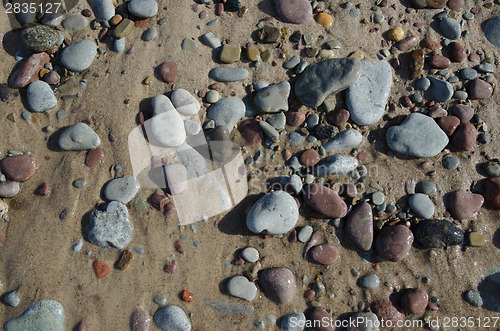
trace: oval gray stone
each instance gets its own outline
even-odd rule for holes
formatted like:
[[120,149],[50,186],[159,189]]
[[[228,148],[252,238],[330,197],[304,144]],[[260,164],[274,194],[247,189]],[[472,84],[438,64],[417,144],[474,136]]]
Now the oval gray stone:
[[50,109],[54,108],[57,104],[57,99],[50,85],[43,81],[38,80],[33,82],[28,86],[27,93],[27,100],[31,110],[35,112],[43,112]]
[[60,25],[62,21],[63,17],[64,16],[60,13],[52,13],[50,14],[45,14],[42,19],[41,22],[41,24],[46,25],[52,27],[56,27]]
[[67,18],[62,21],[62,25],[66,30],[70,32],[74,32],[79,30],[85,27],[88,23],[87,19],[83,16],[79,14],[75,15],[74,15]]
[[282,330],[285,331],[303,331],[306,323],[306,318],[304,314],[305,313],[292,313],[294,314],[289,314],[284,317],[283,318],[280,325]]
[[499,47],[500,49],[500,16],[497,16],[493,18],[489,20],[488,20],[484,26],[483,32],[487,40],[497,47]]
[[411,113],[401,125],[392,127],[387,130],[386,137],[387,143],[392,150],[399,153],[422,158],[435,156],[445,148],[449,141],[448,137],[431,117],[418,113]]
[[458,40],[461,35],[461,30],[460,23],[456,20],[452,18],[446,17],[440,21],[440,30],[442,35],[447,38],[453,40]]
[[294,198],[289,194],[283,191],[274,191],[266,194],[255,203],[247,215],[246,222],[248,229],[255,233],[260,233],[264,231],[272,235],[286,233],[294,227],[298,220],[299,213],[297,204]]
[[361,73],[362,67],[361,62],[355,58],[338,58],[325,60],[309,66],[302,72],[295,84],[295,93],[299,100],[306,106],[314,108],[322,104],[327,97],[346,89],[356,82]]
[[323,146],[327,152],[331,152],[347,148],[352,148],[358,146],[362,141],[362,134],[358,130],[352,129],[347,130],[343,131],[335,137],[324,144]]
[[219,100],[216,104],[211,105],[207,113],[207,117],[215,122],[216,126],[220,126],[222,125],[226,126],[229,130],[231,132],[240,119],[244,117],[246,108],[244,103],[241,99],[233,97],[229,97]]
[[28,307],[21,316],[9,320],[5,323],[4,328],[5,331],[24,331],[29,330],[40,331],[44,330],[59,331],[65,331],[65,314],[63,306],[58,302],[54,300],[44,300],[33,304]]
[[142,35],[142,40],[147,41],[151,41],[157,37],[157,30],[154,28],[148,28]]
[[115,52],[119,53],[123,53],[124,52],[126,47],[126,43],[125,38],[114,39],[114,48]]
[[227,290],[230,295],[249,301],[253,301],[256,297],[257,289],[256,285],[243,276],[235,276],[230,279],[227,284]]
[[157,14],[158,10],[158,5],[156,1],[154,0],[131,0],[128,4],[128,9],[130,13],[138,17],[143,18],[148,18],[152,17]]
[[253,247],[246,247],[246,248],[242,250],[241,255],[244,260],[248,262],[254,263],[258,261],[259,259],[259,254],[258,250]]
[[360,286],[366,289],[374,289],[378,287],[380,283],[379,277],[375,274],[367,274],[360,278],[359,282]]
[[445,102],[449,100],[450,100],[454,93],[453,87],[449,82],[439,79],[432,77],[428,77],[428,78],[431,82],[430,93],[434,100],[438,102]]
[[229,82],[240,81],[248,77],[249,74],[247,69],[243,68],[218,67],[211,70],[209,76],[213,79],[220,82]]
[[373,64],[363,60],[361,74],[352,86],[347,90],[346,97],[347,106],[350,112],[351,119],[358,125],[370,125],[375,123],[381,119],[384,113],[388,97],[391,89],[392,81],[392,73],[391,68],[388,62],[383,61]]
[[3,198],[8,198],[16,196],[20,191],[20,183],[18,182],[8,180],[0,183],[0,197]]
[[100,144],[100,139],[98,135],[94,131],[94,130],[87,125],[83,123],[79,122],[67,128],[60,134],[58,142],[59,147],[64,150],[87,150],[97,148]]
[[430,199],[426,194],[421,193],[417,193],[410,196],[409,201],[410,206],[415,213],[420,217],[427,219],[431,218],[434,213],[434,205]]
[[61,54],[61,62],[67,69],[71,71],[78,72],[83,71],[89,68],[97,54],[97,45],[93,41],[89,40],[82,40],[64,48]]
[[221,42],[219,38],[216,37],[213,33],[214,32],[208,32],[202,36],[202,42],[213,49],[215,49],[221,46]]
[[164,307],[163,307],[156,312],[154,316],[154,321],[157,326],[162,330],[167,331],[191,331],[191,323],[185,313],[180,307],[173,305],[169,305]]
[[200,104],[198,101],[191,93],[184,89],[177,89],[172,92],[171,97],[171,101],[174,106],[179,113],[183,115],[193,115],[198,113],[200,109]]
[[129,214],[126,206],[119,202],[115,201],[111,201],[102,208],[96,208],[91,211],[89,218],[89,223],[88,238],[90,242],[101,247],[121,249],[125,248],[132,239],[133,227],[129,220]]
[[88,0],[88,2],[92,9],[97,19],[99,19],[107,21],[111,19],[115,14],[115,7],[112,0]]
[[138,191],[140,187],[139,183],[135,177],[130,176],[128,177],[117,178],[112,180],[107,183],[104,189],[104,194],[107,199],[111,201],[118,201],[125,204],[132,200]]
[[358,160],[354,157],[347,155],[335,155],[322,159],[319,164],[314,167],[314,171],[315,175],[320,176],[328,176],[338,174],[345,174],[350,172],[355,169],[358,165]]

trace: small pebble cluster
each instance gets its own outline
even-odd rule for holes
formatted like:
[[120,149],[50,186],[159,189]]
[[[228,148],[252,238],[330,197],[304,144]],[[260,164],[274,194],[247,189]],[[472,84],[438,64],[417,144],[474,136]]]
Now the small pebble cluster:
[[[402,262],[410,255],[439,249],[447,251],[458,245],[463,251],[491,244],[491,239],[475,226],[484,211],[497,216],[500,209],[500,160],[483,152],[484,164],[476,166],[483,179],[446,193],[432,181],[437,169],[444,174],[462,169],[459,163],[493,138],[483,117],[483,103],[494,95],[497,84],[495,74],[500,60],[478,50],[468,49],[463,39],[470,33],[467,29],[481,9],[498,14],[498,2],[484,1],[472,8],[463,0],[412,0],[404,12],[426,11],[426,21],[412,24],[420,32],[433,28],[440,34],[438,39],[403,30],[405,20],[390,19],[388,31],[380,31],[387,10],[402,6],[399,1],[377,0],[371,9],[370,20],[362,17],[361,24],[373,26],[369,33],[382,32],[381,49],[372,55],[355,50],[343,57],[337,55],[342,43],[332,37],[338,12],[355,19],[363,14],[361,5],[303,0],[275,0],[272,4],[273,15],[259,20],[252,40],[241,46],[208,32],[183,39],[179,46],[185,53],[195,53],[200,46],[212,50],[215,62],[208,72],[211,85],[190,90],[177,87],[183,71],[173,59],[154,65],[141,84],[148,86],[155,79],[166,86],[166,92],[152,97],[148,111],[141,109],[137,118],[150,143],[176,150],[176,162],[165,162],[162,155],[152,155],[151,172],[168,179],[168,188],[152,192],[120,165],[111,166],[112,178],[102,186],[102,203],[88,207],[88,215],[82,222],[82,236],[70,248],[75,255],[85,248],[95,280],[101,282],[134,265],[134,257],[144,252],[134,244],[134,225],[141,221],[135,212],[155,213],[171,221],[176,219],[174,198],[186,192],[190,178],[208,176],[210,171],[199,145],[239,143],[253,200],[246,199],[241,232],[262,242],[262,246],[242,244],[231,262],[222,263],[232,274],[220,287],[228,301],[205,301],[207,308],[234,319],[235,314],[252,314],[260,308],[248,303],[266,300],[279,307],[284,316],[269,315],[263,320],[254,320],[255,329],[279,326],[284,330],[302,330],[308,325],[317,330],[335,330],[334,325],[317,327],[322,318],[337,318],[343,313],[322,304],[320,298],[336,295],[320,276],[335,271],[340,282],[346,275],[334,269],[348,249],[357,252],[374,270],[361,274],[353,267],[351,273],[367,299],[342,318],[363,321],[362,325],[347,330],[379,330],[368,325],[382,321],[396,323],[408,318],[428,320],[426,311],[438,312],[438,298],[425,290],[428,277],[422,277],[423,287],[394,288],[392,297],[371,297],[376,289],[386,285],[386,275],[376,270]],[[158,19],[158,29],[152,26],[152,18],[160,16],[162,8],[156,0],[132,0],[118,4],[110,0],[88,0],[90,9],[79,7],[80,14],[19,15],[22,47],[14,54],[18,63],[5,84],[0,84],[0,98],[5,105],[15,96],[10,91],[22,89],[27,108],[20,116],[27,121],[52,110],[66,100],[77,100],[82,94],[70,94],[77,86],[85,88],[88,82],[82,78],[96,61],[103,61],[107,42],[115,53],[132,56],[133,48],[127,49],[127,38],[134,29],[142,29],[141,42],[153,42],[169,23],[165,18]],[[186,288],[171,288],[180,293],[178,302],[170,302],[164,293],[151,293],[151,300],[160,307],[152,312],[141,306],[130,313],[130,330],[147,331],[152,323],[162,330],[206,329],[201,312],[191,311],[190,303],[199,299]],[[0,161],[0,216],[7,222],[20,222],[9,217],[9,207],[16,207],[16,196],[32,194],[21,190],[23,183],[37,174],[43,152],[10,150]],[[85,152],[85,167],[99,167],[103,161],[102,135],[92,117],[52,133],[59,151],[69,158]],[[77,326],[65,324],[64,307],[56,300],[42,300],[26,306],[24,313],[5,322],[5,331],[87,329],[85,318]],[[242,17],[256,3],[237,0],[211,1],[192,2],[193,11],[210,26]],[[368,166],[388,159],[417,160],[429,180],[411,180],[390,184],[371,174]],[[498,293],[479,283],[459,295],[471,305],[499,313]],[[182,264],[190,264],[185,236],[174,235],[164,241],[176,250],[157,272],[172,276]],[[261,248],[278,242],[291,249],[299,246],[302,253],[292,264],[271,262],[271,257],[261,256]],[[484,43],[497,52],[500,47],[500,16],[491,16],[481,26]],[[289,80],[253,81],[255,70],[265,62],[285,69]],[[10,286],[2,300],[8,306],[17,307],[26,296]],[[329,36],[319,44],[313,35],[299,31],[302,26],[317,24]],[[93,254],[90,250],[119,250],[120,256],[111,267],[100,254]],[[64,37],[90,26],[95,35],[76,41]],[[298,264],[306,264],[318,274],[312,281],[297,272]],[[246,95],[224,93],[226,84],[244,84]],[[41,182],[34,194],[51,199],[51,183]],[[231,151],[222,149],[211,155],[216,162],[227,162]],[[74,189],[83,190],[87,184],[88,173],[72,182]],[[304,301],[307,309],[295,312],[286,306]],[[396,101],[391,91],[404,86],[404,95]],[[89,105],[79,104],[70,113],[83,113]],[[395,196],[395,185],[401,185],[406,194]],[[499,273],[485,276],[484,282],[494,282]],[[57,120],[71,115],[58,109]],[[62,210],[60,220],[67,218],[68,210]],[[225,220],[216,215],[214,225]],[[194,240],[193,247],[200,247],[201,241]],[[14,112],[6,117],[15,122]],[[5,237],[0,231],[0,248]],[[140,194],[150,194],[146,202]],[[281,54],[274,59],[275,49]]]

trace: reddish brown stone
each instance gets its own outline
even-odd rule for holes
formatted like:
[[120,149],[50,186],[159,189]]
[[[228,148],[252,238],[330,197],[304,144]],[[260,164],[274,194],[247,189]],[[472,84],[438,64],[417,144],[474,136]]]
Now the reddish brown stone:
[[451,61],[447,58],[441,55],[434,55],[430,58],[430,62],[429,63],[431,67],[438,69],[444,69],[448,68],[451,64]]
[[289,149],[285,149],[283,152],[283,157],[285,161],[288,161],[292,156],[292,154],[290,150]]
[[389,299],[381,299],[372,302],[371,307],[372,311],[376,314],[379,320],[384,320],[386,326],[390,323],[395,326],[405,320],[405,316],[399,312]]
[[85,163],[88,167],[95,167],[103,159],[104,153],[102,149],[100,148],[96,148],[88,151],[86,156]]
[[82,321],[77,325],[76,330],[79,331],[86,331],[88,330],[87,323],[86,325],[85,321]]
[[120,258],[115,265],[115,267],[119,270],[125,270],[131,263],[133,259],[133,256],[131,252],[127,250],[124,250]]
[[481,59],[480,57],[476,52],[472,52],[469,56],[469,61],[478,63],[478,61],[479,63]]
[[51,71],[43,76],[43,80],[49,84],[54,85],[59,84],[60,80],[60,76],[56,71],[52,70]]
[[[316,326],[313,330],[320,331],[335,331],[335,319],[325,310],[323,308],[317,307],[318,308],[314,308],[308,313],[311,324],[315,325]],[[330,321],[334,321],[331,324]]]
[[167,216],[171,215],[175,212],[176,208],[175,210],[175,205],[173,203],[169,203],[165,206],[164,211],[164,215]]
[[163,269],[166,273],[170,274],[174,274],[176,270],[177,263],[176,260],[174,260],[169,263],[166,263]]
[[263,139],[263,133],[258,123],[255,119],[246,120],[239,125],[238,129],[240,133],[244,139],[246,144],[250,146],[261,143]]
[[280,305],[284,305],[289,303],[293,300],[296,286],[295,283],[295,276],[288,268],[282,267],[277,268],[270,268],[261,271],[259,277],[259,283],[262,290],[266,295],[269,298]]
[[401,40],[395,44],[398,49],[403,52],[407,51],[408,50],[417,44],[417,38],[414,36],[410,36]]
[[413,106],[413,102],[411,100],[409,96],[403,96],[402,98],[401,96],[400,102],[401,106],[406,107],[404,108],[409,108]]
[[50,193],[50,188],[48,184],[49,183],[43,182],[37,188],[35,192],[37,195],[46,196]]
[[339,255],[339,251],[335,246],[328,244],[322,244],[324,245],[319,245],[312,247],[309,251],[309,256],[313,261],[323,265],[328,265],[334,263],[338,259]]
[[457,129],[453,135],[451,139],[452,144],[457,148],[466,151],[470,150],[475,146],[478,134],[477,130],[473,125],[469,123],[460,124]]
[[468,123],[472,118],[474,114],[474,110],[471,106],[459,104],[454,104],[449,110],[451,114],[459,118],[460,119],[460,123]]
[[458,126],[459,126],[460,122],[459,118],[454,116],[446,116],[438,119],[437,122],[438,124],[445,133],[449,136],[451,136],[455,131]]
[[451,9],[455,11],[461,11],[464,5],[464,0],[449,0],[447,6]]
[[485,201],[485,206],[490,209],[496,210],[500,210],[500,179],[490,178],[485,180],[483,188],[483,194]]
[[224,4],[222,2],[218,2],[216,5],[216,15],[218,16],[222,16],[224,12]]
[[146,19],[142,19],[134,21],[134,26],[138,28],[144,28],[148,26],[150,21],[150,18],[144,18]]
[[150,197],[150,202],[152,206],[156,209],[160,211],[162,211],[165,206],[169,201],[170,200],[167,196],[155,193]]
[[452,42],[449,44],[450,50],[450,60],[453,62],[461,62],[466,58],[467,54],[465,49],[463,45],[457,42]]
[[83,9],[81,13],[84,17],[90,17],[92,14],[91,10],[89,9]]
[[318,183],[312,183],[314,184],[307,185],[303,192],[303,196],[306,203],[312,208],[325,216],[335,218],[341,218],[346,216],[347,212],[347,205],[337,193],[331,189]]
[[428,304],[428,294],[424,290],[417,288],[411,289],[405,292],[402,297],[401,303],[406,313],[410,314],[419,315],[424,313]]
[[327,121],[331,124],[340,127],[346,124],[350,116],[350,112],[346,109],[339,109],[329,112],[327,115]]
[[369,251],[372,245],[373,241],[373,218],[371,206],[367,203],[362,203],[354,208],[349,215],[346,224],[346,230],[349,237],[354,243],[357,247],[364,251]]
[[479,99],[483,99],[487,98],[491,96],[493,91],[493,87],[487,82],[481,79],[477,78],[469,82],[467,90],[468,92],[469,98],[473,100]]
[[185,251],[184,250],[183,244],[181,240],[175,240],[174,243],[174,247],[178,253],[183,254],[184,254]]
[[119,14],[117,14],[113,16],[109,21],[109,23],[113,26],[115,26],[119,24],[123,19],[123,17]]
[[33,54],[13,72],[13,74],[9,77],[8,84],[11,88],[21,88],[26,86],[30,83],[34,81],[38,80],[38,74],[45,64],[49,62],[50,58],[48,54],[44,52]]
[[305,299],[310,300],[315,297],[316,294],[314,290],[307,290],[304,294],[304,298],[307,298]]
[[305,165],[310,167],[316,165],[320,160],[320,156],[318,152],[316,150],[312,149],[307,149],[309,150],[306,150],[301,154],[300,159],[301,163]]
[[446,206],[451,215],[456,219],[461,220],[465,219],[471,216],[476,212],[480,210],[484,202],[484,198],[479,194],[472,193],[468,192],[458,191],[454,191],[449,194],[446,200]]
[[28,154],[23,154],[25,155],[13,156],[4,158],[0,163],[2,169],[5,175],[12,180],[19,182],[25,181],[34,175],[37,168],[36,159],[32,155]]
[[285,113],[286,117],[286,121],[287,125],[291,126],[296,127],[300,126],[305,120],[305,114],[301,112],[297,111],[289,111]]
[[178,77],[177,65],[173,62],[163,62],[158,68],[158,73],[163,82],[168,83],[172,83],[176,81]]
[[379,233],[374,245],[378,254],[385,260],[394,262],[398,262],[402,260],[407,256],[415,238],[409,228],[403,225],[393,225],[384,227]]

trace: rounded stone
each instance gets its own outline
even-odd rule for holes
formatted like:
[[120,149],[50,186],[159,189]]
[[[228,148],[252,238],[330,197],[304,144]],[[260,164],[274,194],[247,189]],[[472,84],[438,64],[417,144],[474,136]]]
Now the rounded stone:
[[156,1],[154,0],[131,0],[128,4],[128,8],[129,12],[135,16],[142,18],[148,18],[152,17],[157,14],[158,10],[158,5]]
[[469,123],[465,123],[459,125],[457,129],[454,133],[451,140],[452,144],[457,148],[461,150],[468,151],[472,149],[475,145],[478,137],[478,132],[474,125]]
[[380,325],[380,321],[378,319],[377,315],[371,312],[358,312],[353,315],[349,318],[350,324],[348,325],[355,325],[354,327],[348,326],[347,331],[379,331],[378,325]]
[[94,131],[94,130],[84,123],[79,122],[67,128],[60,134],[58,142],[59,147],[64,150],[85,150],[97,148],[100,144],[100,139],[98,135]]
[[58,302],[54,300],[43,300],[45,301],[40,301],[33,304],[28,307],[21,316],[8,320],[4,325],[4,331],[35,330],[65,331],[65,314],[63,306]]
[[182,89],[177,89],[172,92],[171,99],[172,103],[175,107],[178,112],[182,115],[193,115],[198,113],[200,109],[200,104],[196,98],[190,93],[186,90]]
[[330,244],[325,244],[321,245],[318,245],[311,248],[308,253],[310,258],[315,262],[324,265],[328,265],[333,263],[337,260],[339,256],[339,252],[337,248]]
[[320,157],[317,151],[313,149],[307,149],[309,150],[305,150],[301,155],[300,159],[301,163],[305,165],[310,167],[315,165],[319,162],[320,158]]
[[485,207],[495,210],[500,210],[500,179],[492,178],[488,178],[484,183],[483,187],[483,191],[482,195],[484,196],[485,202]]
[[135,177],[129,176],[131,177],[127,177],[117,178],[112,180],[107,183],[104,189],[104,195],[108,201],[118,201],[125,204],[132,200],[138,191],[140,187],[138,182]]
[[104,151],[100,148],[96,148],[88,151],[86,156],[85,163],[88,167],[93,167],[97,165],[102,160],[104,156]]
[[412,232],[405,225],[395,225],[391,226],[387,226],[382,229],[375,240],[375,247],[379,255],[385,260],[394,262],[398,262],[404,259],[408,255],[414,239]]
[[447,220],[424,220],[417,223],[413,228],[415,238],[415,242],[419,247],[424,249],[445,247],[449,246],[462,245],[464,241],[464,232]]
[[440,30],[442,35],[447,38],[451,40],[456,40],[460,37],[461,33],[461,28],[460,23],[456,20],[452,18],[446,17],[440,21]]
[[410,206],[417,216],[427,219],[431,218],[434,214],[434,205],[428,196],[422,193],[417,193],[410,196],[409,201]]
[[150,327],[150,321],[151,319],[149,314],[147,310],[143,308],[139,308],[132,313],[130,317],[130,331],[149,331]]
[[379,277],[375,274],[367,274],[360,278],[359,281],[360,286],[366,289],[374,289],[378,287],[380,283]]
[[405,34],[403,29],[400,27],[396,27],[388,31],[387,36],[390,40],[397,42],[403,39]]
[[6,157],[0,161],[0,165],[3,173],[10,179],[17,182],[22,182],[27,180],[32,177],[35,173],[37,169],[37,165],[36,160],[31,154],[25,154],[21,155]]
[[273,268],[262,270],[259,276],[259,283],[262,290],[268,298],[280,305],[285,305],[291,302],[294,298],[296,287],[294,274],[288,268],[282,267],[277,268]]
[[255,299],[257,292],[257,288],[255,284],[247,279],[246,277],[242,276],[235,276],[230,279],[227,284],[227,290],[230,295],[236,297],[249,301],[253,301]]
[[346,225],[346,230],[348,235],[357,247],[364,251],[368,251],[371,247],[373,242],[373,219],[372,210],[369,204],[365,202],[355,207],[351,212],[348,217]]
[[320,325],[314,329],[317,331],[335,331],[335,325],[329,322],[332,320],[332,315],[330,315],[327,311],[322,308],[318,307],[314,307],[309,313],[309,319],[313,325]]
[[457,168],[459,164],[459,160],[456,157],[450,156],[446,157],[445,157],[442,162],[444,168],[448,170],[453,170]]
[[216,126],[225,125],[231,132],[240,119],[244,117],[246,108],[244,103],[241,99],[233,97],[228,97],[220,100],[216,103],[210,106],[207,113],[207,117],[215,122]]
[[446,206],[449,211],[454,218],[461,220],[471,217],[475,213],[479,211],[482,206],[484,202],[484,198],[479,194],[461,191],[455,191],[448,194],[446,200]]
[[88,23],[87,19],[83,16],[79,14],[71,16],[70,16],[65,19],[62,21],[62,25],[66,30],[70,32],[74,32],[79,30],[85,27]]
[[8,180],[4,182],[0,182],[0,197],[3,198],[10,198],[16,196],[20,191],[20,186],[19,182]]
[[158,73],[164,83],[173,83],[177,80],[178,76],[177,66],[176,63],[172,62],[163,62],[158,68]]
[[57,99],[50,85],[43,81],[38,80],[33,82],[28,86],[27,93],[27,100],[31,110],[35,112],[43,112],[50,109],[54,108],[57,104]]
[[492,18],[485,23],[483,30],[484,34],[487,40],[497,47],[499,47],[500,49],[500,16],[495,16],[497,17]]
[[343,200],[336,192],[329,188],[321,184],[317,183],[313,183],[305,187],[303,191],[303,197],[306,203],[312,208],[326,217],[339,218],[345,217],[347,213],[347,205]]
[[306,23],[308,21],[312,18],[312,7],[309,1],[305,0],[275,0],[275,7],[280,17],[285,21],[289,23],[300,24]]
[[427,181],[422,181],[416,184],[416,192],[418,193],[422,193],[428,195],[429,195],[436,192],[437,191],[437,187],[436,186],[433,182]]
[[372,310],[377,316],[380,321],[385,321],[386,325],[393,323],[390,325],[397,325],[405,320],[405,316],[400,312],[396,308],[389,299],[380,299],[372,302],[371,307]]
[[449,44],[450,52],[450,60],[453,62],[461,62],[466,58],[467,54],[467,53],[463,45],[457,42],[452,42]]
[[483,300],[481,294],[478,290],[469,290],[464,293],[464,297],[466,301],[470,304],[475,307],[481,307],[483,304]]
[[88,238],[91,243],[103,247],[109,248],[122,249],[126,247],[132,239],[133,227],[129,220],[129,214],[126,206],[119,202],[115,201],[111,201],[110,203],[92,210],[89,217],[89,223]]
[[470,99],[474,100],[487,98],[491,96],[493,92],[493,88],[492,85],[481,79],[477,78],[469,82],[467,89],[468,94]]
[[169,305],[159,309],[154,315],[154,322],[161,330],[168,331],[191,331],[191,323],[188,318],[183,309],[175,305]]
[[284,234],[291,230],[297,222],[299,213],[297,204],[294,198],[289,194],[283,191],[274,191],[266,194],[255,203],[247,215],[246,222],[248,229],[256,234],[265,231],[270,234]]
[[436,54],[436,55],[431,56],[429,63],[431,67],[438,69],[444,69],[448,68],[451,64],[451,61],[447,58],[444,56]]
[[57,45],[58,37],[56,30],[44,25],[37,25],[31,25],[27,27],[21,32],[21,36],[23,43],[26,48],[35,52],[47,52],[52,53],[56,51],[58,47]]
[[304,327],[301,326],[306,324],[306,318],[304,314],[305,313],[292,313],[294,314],[289,314],[283,317],[280,324],[282,330],[285,331],[303,331]]
[[142,40],[147,41],[151,41],[157,37],[157,30],[154,28],[148,28],[142,35]]
[[67,69],[71,71],[78,72],[83,71],[89,68],[97,54],[97,45],[93,41],[89,40],[81,40],[64,48],[61,54],[61,62]]
[[246,248],[242,250],[241,255],[244,260],[248,262],[253,263],[257,262],[259,259],[259,254],[258,250],[253,247],[246,247]]
[[443,131],[449,136],[450,136],[454,133],[456,129],[460,124],[460,120],[458,117],[452,116],[445,116],[438,119],[437,122]]
[[424,313],[428,304],[429,297],[427,293],[422,289],[417,288],[411,289],[406,291],[403,295],[401,301],[403,308],[407,313],[416,315],[420,315]]
[[213,79],[220,82],[230,82],[239,81],[244,79],[248,77],[249,73],[247,69],[243,68],[218,67],[211,70],[209,76]]

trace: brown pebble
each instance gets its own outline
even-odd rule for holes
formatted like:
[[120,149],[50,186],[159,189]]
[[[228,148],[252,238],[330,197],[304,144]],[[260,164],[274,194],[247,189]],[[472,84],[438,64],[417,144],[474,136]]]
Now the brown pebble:
[[107,27],[103,27],[100,31],[98,37],[99,41],[103,41],[107,35],[107,34],[109,30]]
[[134,22],[134,26],[138,28],[144,28],[148,26],[150,21],[150,18],[146,18],[141,20],[137,20]]
[[220,2],[219,1],[216,5],[216,15],[218,16],[222,16],[224,12],[224,3]]
[[60,76],[56,71],[52,70],[43,76],[43,80],[49,84],[54,85],[59,84],[60,80]]
[[466,151],[470,150],[475,146],[478,134],[478,132],[472,124],[468,123],[464,123],[459,125],[457,129],[453,135],[451,141],[454,146],[459,149]]
[[170,199],[165,195],[154,193],[155,194],[151,195],[150,200],[151,205],[156,209],[160,211],[162,211],[164,207],[169,201]]
[[259,281],[260,287],[267,297],[280,305],[285,305],[289,303],[293,300],[296,288],[295,277],[290,269],[283,267],[273,268],[262,270],[259,276]]
[[182,241],[178,239],[174,241],[174,247],[178,253],[183,254],[185,253]]
[[283,157],[285,161],[291,160],[290,159],[292,156],[292,154],[290,150],[289,149],[285,149],[283,152]]
[[448,194],[446,198],[446,208],[455,219],[462,220],[472,216],[475,212],[479,211],[483,204],[485,200],[481,195],[474,193],[467,192],[461,191],[455,191]]
[[178,72],[176,63],[172,62],[163,62],[158,68],[158,73],[164,83],[173,83],[177,80],[178,76]]
[[143,308],[139,308],[133,312],[130,317],[130,331],[149,331],[150,329],[150,323],[151,319],[149,314],[147,310]]
[[319,245],[312,247],[309,251],[309,256],[313,261],[323,265],[327,265],[332,264],[338,259],[339,253],[338,249],[334,246],[330,244],[322,244],[324,245]]
[[123,19],[123,17],[119,14],[117,14],[113,16],[109,21],[110,25],[115,26],[119,24]]
[[372,302],[371,307],[372,311],[376,314],[379,320],[385,320],[386,326],[390,322],[393,326],[403,322],[400,322],[405,320],[405,316],[399,312],[389,299],[380,299]]
[[447,58],[445,56],[439,55],[433,55],[430,59],[430,66],[437,69],[444,69],[448,68],[451,64],[451,61]]
[[480,12],[480,8],[478,7],[475,7],[471,8],[470,12],[475,15],[479,13]]
[[22,182],[27,180],[33,176],[37,168],[36,159],[32,155],[28,154],[13,156],[4,158],[0,163],[2,170],[7,177],[14,181]]
[[206,19],[208,16],[208,12],[204,10],[200,12],[199,15],[199,19]]
[[[319,331],[335,331],[335,321],[331,315],[325,310],[322,308],[318,307],[312,309],[308,312],[308,316],[311,324],[318,326],[314,328],[314,330]],[[331,320],[333,320],[333,323],[330,323]],[[326,323],[323,321],[327,321]]]
[[307,185],[303,191],[304,201],[312,208],[325,216],[335,218],[339,217],[340,218],[345,217],[347,213],[347,205],[340,196],[336,192],[329,188],[321,184],[317,183],[312,183],[314,184]]
[[454,116],[446,116],[438,119],[437,122],[438,124],[445,133],[449,136],[451,136],[455,131],[458,126],[459,126],[460,122],[459,118]]
[[400,102],[401,106],[406,107],[404,108],[409,108],[413,106],[413,102],[411,100],[409,96],[403,96],[402,98],[401,96]]
[[396,47],[401,51],[404,52],[408,50],[417,44],[417,38],[414,36],[410,36],[403,39],[396,43]]
[[461,11],[463,8],[464,4],[464,0],[449,0],[447,4],[447,6],[451,9],[455,11]]
[[85,321],[82,321],[77,325],[76,330],[79,331],[86,331],[88,330],[87,323],[86,325]]
[[350,213],[346,222],[346,230],[349,237],[355,245],[359,248],[364,251],[369,251],[372,245],[373,241],[373,218],[371,206],[366,202],[356,206]]
[[394,225],[390,226],[386,226],[379,232],[374,245],[379,255],[385,260],[394,262],[398,262],[404,259],[408,255],[414,240],[414,237],[410,229],[403,225]]
[[469,61],[478,63],[478,61],[479,63],[481,59],[480,57],[476,52],[472,52],[469,56],[469,58],[468,56]]
[[300,157],[300,162],[305,165],[311,167],[317,164],[320,160],[320,156],[318,152],[316,150],[312,149],[308,149],[303,152]]
[[419,288],[414,288],[416,289],[411,289],[405,292],[402,297],[401,303],[405,311],[409,314],[420,315],[424,313],[428,304],[428,294],[424,290]]
[[103,158],[104,154],[103,150],[99,147],[88,151],[86,157],[85,162],[86,166],[90,167],[94,167],[100,163]]
[[307,290],[304,294],[304,298],[307,298],[305,299],[310,300],[314,298],[316,294],[317,293],[313,290]]
[[90,17],[92,14],[91,10],[89,9],[83,9],[81,13],[84,17]]
[[439,306],[435,303],[431,302],[428,302],[427,309],[431,310],[432,311],[437,311],[439,310]]
[[174,260],[169,263],[166,263],[163,269],[164,271],[165,272],[169,274],[174,274],[176,270],[177,262],[178,261]]
[[48,184],[49,183],[43,182],[37,188],[35,192],[37,195],[46,196],[50,193],[50,188]]
[[474,100],[487,98],[491,96],[493,91],[493,87],[487,82],[481,79],[477,78],[469,82],[469,84],[467,88],[468,94],[470,99]]
[[176,209],[175,210],[175,205],[173,203],[169,203],[165,206],[164,211],[164,215],[167,216],[168,216],[174,213]]
[[244,139],[247,146],[251,146],[262,143],[263,137],[263,133],[258,123],[255,119],[244,120],[238,127],[238,130]]
[[38,74],[40,70],[44,67],[44,65],[50,61],[50,58],[48,54],[43,52],[30,55],[28,59],[19,66],[11,75],[8,80],[9,87],[14,88],[21,88],[26,86],[32,82],[38,80]]
[[288,232],[287,235],[287,240],[291,243],[293,243],[297,241],[297,230],[294,228]]
[[483,191],[482,195],[484,196],[485,202],[485,206],[490,209],[495,210],[500,210],[500,179],[494,178],[489,178],[485,180],[483,187]]
[[286,121],[287,125],[291,126],[296,127],[300,126],[305,120],[305,114],[301,112],[297,111],[288,111],[285,113],[286,117]]
[[449,44],[450,50],[450,60],[453,62],[461,62],[466,58],[467,54],[465,49],[463,45],[457,42],[452,42]]
[[331,124],[336,126],[341,127],[346,124],[349,119],[350,116],[350,112],[346,109],[339,109],[327,113],[327,121]]
[[454,104],[449,110],[450,113],[460,119],[460,123],[468,123],[472,118],[474,114],[474,110],[471,106],[459,104]]
[[72,115],[73,114],[76,114],[81,112],[85,110],[86,109],[86,105],[85,104],[81,104],[79,105],[75,108],[71,110]]
[[119,270],[125,270],[131,263],[133,259],[133,256],[131,252],[127,250],[124,250],[119,260],[116,262],[115,267]]

